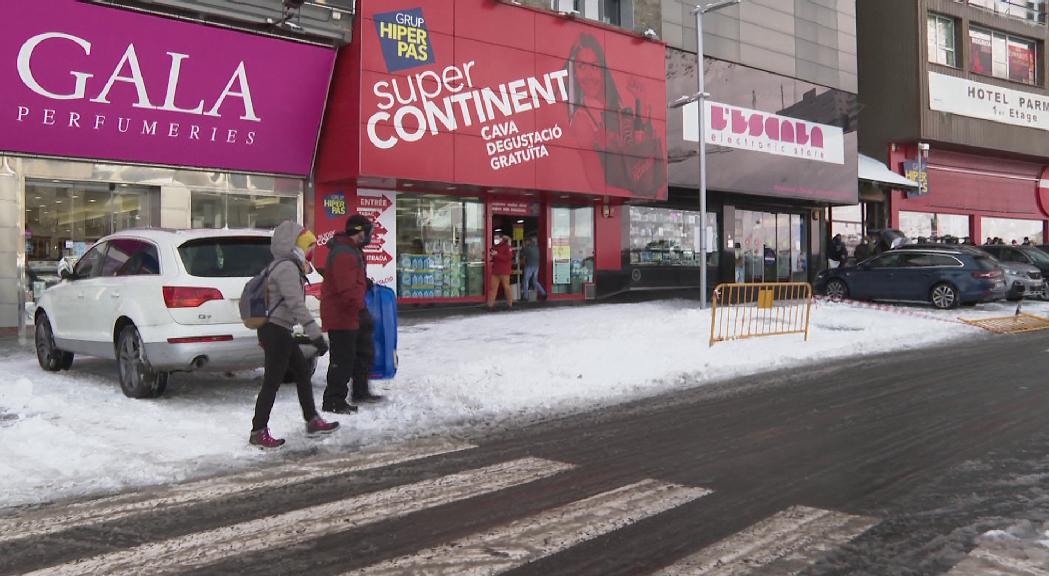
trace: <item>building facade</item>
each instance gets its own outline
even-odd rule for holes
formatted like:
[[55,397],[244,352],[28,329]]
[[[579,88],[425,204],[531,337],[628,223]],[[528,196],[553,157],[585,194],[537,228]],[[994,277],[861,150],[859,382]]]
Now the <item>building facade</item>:
[[[509,235],[516,251],[530,238],[537,240],[541,262],[539,278],[552,299],[583,299],[597,294],[602,274],[621,270],[623,204],[641,199],[658,203],[667,199],[665,45],[613,24],[575,12],[488,0],[361,0],[352,43],[340,52],[319,149],[314,220],[322,244],[341,228],[350,212],[367,213],[376,223],[374,242],[365,250],[372,279],[396,290],[402,304],[482,303],[490,281],[489,251],[495,236]],[[521,269],[514,267],[512,292],[521,295]]]
[[[194,22],[156,10],[160,2],[149,2],[150,12],[70,0],[42,0],[24,3],[1,24],[0,57],[5,63],[0,104],[0,251],[6,256],[0,266],[0,327],[15,327],[40,291],[58,279],[57,268],[62,259],[75,259],[100,237],[126,228],[272,227],[286,218],[302,219],[335,52],[319,35],[306,42],[304,33],[292,33],[298,40],[284,39],[285,29],[271,27],[273,34]],[[284,12],[279,6],[272,13],[279,19]]]
[[879,0],[859,3],[860,86],[863,100],[861,150],[925,184],[913,193],[893,192],[890,201],[891,224],[913,238],[969,238],[978,245],[989,238],[1044,243],[1049,222],[1049,195],[1043,187],[1049,162],[1049,92],[1046,88],[1046,6],[1044,1],[1010,2],[987,0]]
[[[811,278],[825,257],[827,207],[857,203],[857,130],[858,126],[855,3],[849,0],[797,0],[766,2],[744,0],[742,4],[704,16],[705,82],[710,99],[705,107],[707,156],[708,220],[704,227],[699,221],[698,106],[694,104],[668,114],[669,193],[667,202],[634,204],[624,211],[623,271],[619,281],[626,288],[698,285],[700,263],[704,262],[713,281],[804,281]],[[697,41],[692,1],[668,0],[662,2],[661,34],[666,43],[667,102],[696,93],[696,53]],[[699,256],[699,234],[706,234],[710,253]]]

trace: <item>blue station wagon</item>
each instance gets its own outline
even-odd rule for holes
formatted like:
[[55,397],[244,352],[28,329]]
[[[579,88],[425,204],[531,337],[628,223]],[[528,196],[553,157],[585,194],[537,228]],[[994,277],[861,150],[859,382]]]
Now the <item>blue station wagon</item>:
[[941,309],[953,308],[959,305],[1005,299],[1006,291],[1003,272],[992,257],[975,253],[971,250],[955,249],[946,246],[942,249],[916,250],[892,250],[852,265],[822,271],[817,275],[815,286],[817,291],[832,297],[872,300],[927,302]]

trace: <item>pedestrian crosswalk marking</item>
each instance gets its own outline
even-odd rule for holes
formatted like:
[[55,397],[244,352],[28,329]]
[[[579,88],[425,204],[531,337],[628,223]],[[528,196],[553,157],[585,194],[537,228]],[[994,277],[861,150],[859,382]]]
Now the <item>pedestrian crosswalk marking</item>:
[[461,540],[351,572],[346,576],[398,576],[406,574],[461,576],[483,576],[497,574],[545,557],[707,495],[709,490],[666,483],[654,480],[646,480],[606,492],[480,533]]
[[779,513],[658,572],[657,576],[791,576],[796,575],[833,549],[848,542],[877,524],[877,519],[800,506],[796,506]]
[[298,545],[324,536],[399,517],[430,508],[495,492],[555,475],[573,468],[573,465],[535,458],[525,458],[366,494],[268,517],[147,544],[130,549],[101,555],[32,572],[33,576],[53,575],[58,576],[130,573],[166,574],[206,566],[236,555]]
[[1019,547],[1000,549],[993,549],[987,545],[982,545],[972,550],[963,561],[956,565],[946,576],[1049,576],[1049,550],[1032,543],[1029,550]]
[[379,468],[425,458],[474,448],[473,445],[442,439],[437,439],[358,453],[340,458],[305,464],[300,463],[191,482],[166,489],[158,496],[144,500],[137,494],[114,496],[76,504],[62,508],[56,515],[34,511],[15,518],[0,518],[0,543],[17,539],[47,535],[77,527],[124,518],[142,512],[169,512],[174,509],[234,495],[275,488],[297,483]]

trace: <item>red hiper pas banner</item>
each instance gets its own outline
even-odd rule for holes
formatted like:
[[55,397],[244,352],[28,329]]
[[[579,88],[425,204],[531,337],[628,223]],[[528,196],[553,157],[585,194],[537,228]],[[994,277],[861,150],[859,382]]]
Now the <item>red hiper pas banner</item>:
[[[360,81],[353,91],[358,168],[356,176],[416,180],[640,198],[667,198],[666,111],[664,45],[577,20],[488,0],[362,0],[356,51],[348,68]],[[329,117],[329,128],[346,130],[346,124]]]

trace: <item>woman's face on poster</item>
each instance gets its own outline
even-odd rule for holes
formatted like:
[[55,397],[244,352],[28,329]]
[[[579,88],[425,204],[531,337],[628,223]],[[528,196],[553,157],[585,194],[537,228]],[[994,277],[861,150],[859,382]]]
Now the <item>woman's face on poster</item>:
[[584,47],[577,54],[575,62],[575,71],[578,82],[585,96],[589,98],[603,98],[603,86],[602,81],[603,75],[603,71],[600,66],[598,57],[593,49]]

